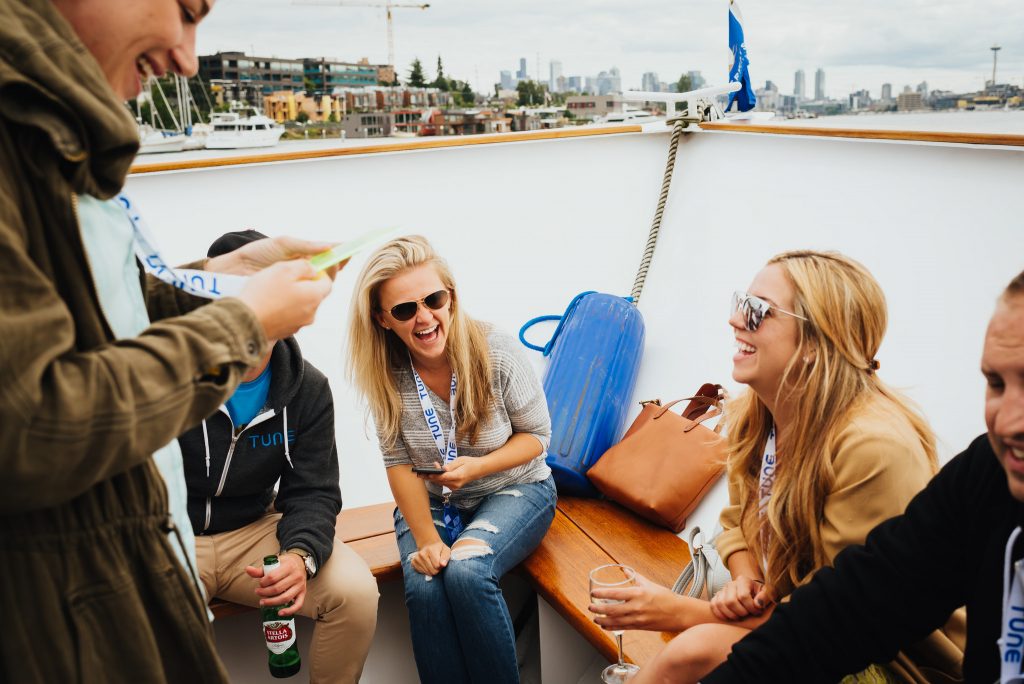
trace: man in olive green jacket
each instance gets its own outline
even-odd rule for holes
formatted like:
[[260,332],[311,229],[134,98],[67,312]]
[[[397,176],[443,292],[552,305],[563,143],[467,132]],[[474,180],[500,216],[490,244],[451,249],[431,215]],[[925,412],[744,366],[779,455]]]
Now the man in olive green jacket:
[[246,369],[260,361],[271,340],[287,337],[309,322],[331,286],[301,258],[326,247],[282,238],[257,243],[204,264],[208,269],[251,276],[239,294],[201,307],[192,297],[150,278],[141,284],[152,324],[136,337],[115,339],[100,303],[76,214],[76,196],[107,200],[121,189],[138,145],[137,128],[122,101],[137,96],[145,72],[195,73],[194,30],[213,0],[0,0],[0,557],[3,567],[0,597],[5,626],[0,645],[0,681],[219,682],[227,678],[214,650],[204,607],[192,578],[175,558],[165,487],[151,459],[153,453],[216,409],[232,393]]

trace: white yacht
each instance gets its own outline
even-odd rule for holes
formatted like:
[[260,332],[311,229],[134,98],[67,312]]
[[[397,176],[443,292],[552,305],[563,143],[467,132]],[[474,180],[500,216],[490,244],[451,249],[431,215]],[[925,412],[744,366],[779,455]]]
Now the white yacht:
[[[646,322],[647,345],[633,399],[679,399],[709,380],[740,389],[731,379],[732,334],[726,321],[730,293],[745,286],[770,256],[794,248],[837,249],[863,262],[879,280],[888,299],[890,327],[879,357],[882,377],[914,398],[936,431],[943,463],[985,430],[979,361],[985,327],[1001,289],[1024,265],[1019,200],[1024,181],[1024,134],[847,129],[717,121],[700,113],[683,131],[656,250],[638,307]],[[251,227],[271,235],[287,233],[310,239],[344,242],[382,224],[429,237],[451,264],[459,283],[460,300],[469,312],[513,334],[529,317],[562,312],[574,295],[587,289],[629,295],[663,183],[672,126],[626,122],[616,126],[587,126],[546,131],[394,141],[390,144],[173,161],[139,159],[125,189],[139,206],[171,263],[185,263],[205,254],[211,241],[225,231]],[[345,509],[392,501],[374,431],[344,372],[347,316],[353,285],[366,257],[363,252],[341,272],[314,325],[298,334],[304,355],[328,376],[333,389]],[[524,684],[596,682],[605,658],[520,577],[508,577],[520,589],[510,601],[534,603],[537,618],[524,661]],[[417,682],[400,582],[382,582],[378,628],[362,679],[365,684]],[[257,613],[220,618],[215,623],[218,647],[234,682],[270,682]],[[723,478],[690,517],[684,538],[694,524],[712,530],[728,493]],[[328,198],[327,211],[314,220],[297,220],[295,187],[306,197]],[[510,187],[529,195],[530,219],[509,209]],[[307,649],[313,623],[298,619],[299,647]],[[530,352],[537,374],[544,372],[545,358]],[[627,425],[641,408],[635,401]]]
[[612,124],[642,124],[665,121],[665,117],[656,115],[648,111],[636,108],[629,105],[625,105],[623,111],[611,112],[597,121],[595,123]]
[[284,127],[259,112],[254,108],[246,108],[224,113],[215,113],[211,115],[212,131],[206,136],[205,145],[206,149],[226,149],[271,147],[277,144],[284,132]]
[[147,154],[173,152],[179,152],[184,149],[187,141],[187,136],[181,132],[158,129],[149,124],[139,123],[140,148],[138,154]]

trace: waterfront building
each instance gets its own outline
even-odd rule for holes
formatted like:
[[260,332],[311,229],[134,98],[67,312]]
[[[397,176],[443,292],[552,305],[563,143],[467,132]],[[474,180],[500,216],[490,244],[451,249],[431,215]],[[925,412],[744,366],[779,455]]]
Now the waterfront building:
[[916,92],[920,93],[923,99],[923,100],[927,101],[929,97],[929,91],[927,81],[923,81],[919,83],[916,89]]
[[703,88],[706,84],[706,79],[702,75],[701,71],[697,70],[691,70],[686,73],[690,77],[691,89],[696,89]]
[[374,86],[380,81],[393,82],[395,69],[389,65],[372,65],[365,59],[355,62],[345,62],[323,58],[284,59],[275,57],[249,56],[242,52],[220,52],[212,55],[206,55],[198,57],[200,77],[207,81],[218,81],[222,86],[231,91],[230,98],[260,103],[264,96],[275,92],[308,90],[312,92],[329,93],[336,87],[347,86]]
[[296,120],[300,113],[305,113],[309,121],[316,122],[341,121],[346,111],[346,102],[344,97],[332,94],[308,94],[304,91],[282,90],[263,96],[262,101],[264,114],[279,123]]
[[825,90],[825,72],[822,68],[818,68],[815,75],[815,100],[821,101],[826,99]]
[[897,97],[897,111],[911,111],[920,110],[925,108],[922,96],[920,92],[911,92],[908,85],[904,92]]
[[870,108],[872,101],[868,90],[863,89],[861,90],[850,93],[848,97],[848,106],[851,111],[856,111]]
[[606,116],[609,112],[620,112],[624,110],[624,103],[620,93],[601,95],[589,95],[569,96],[566,101],[566,109],[577,119],[588,119],[592,120]]
[[884,103],[892,100],[892,83],[884,83],[881,88],[881,99]]
[[564,89],[564,79],[562,73],[562,61],[551,60],[549,67],[549,88],[551,92],[562,92]]
[[794,96],[798,99],[803,99],[805,96],[805,73],[802,69],[795,71],[794,80]]
[[354,138],[362,139],[367,138],[389,137],[392,133],[393,127],[393,117],[391,113],[383,112],[358,112],[345,115],[342,120],[342,129],[345,139]]

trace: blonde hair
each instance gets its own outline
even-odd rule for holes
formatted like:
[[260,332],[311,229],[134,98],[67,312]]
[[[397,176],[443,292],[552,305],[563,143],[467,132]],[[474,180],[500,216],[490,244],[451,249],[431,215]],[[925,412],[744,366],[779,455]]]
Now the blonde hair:
[[424,237],[413,235],[395,239],[378,249],[369,259],[360,274],[354,291],[349,324],[349,352],[347,371],[358,391],[367,401],[385,449],[393,447],[399,435],[402,403],[393,368],[406,368],[409,363],[409,351],[395,333],[380,326],[374,317],[381,312],[379,293],[383,283],[409,269],[425,265],[432,266],[451,295],[450,314],[445,353],[458,381],[455,417],[459,437],[475,442],[483,419],[492,402],[491,372],[485,324],[476,321],[460,310],[453,276],[447,264]]
[[756,559],[764,559],[766,581],[780,599],[791,591],[806,575],[827,563],[819,526],[826,499],[834,483],[833,461],[840,433],[847,426],[851,413],[870,396],[881,397],[895,414],[904,416],[913,428],[934,470],[938,468],[934,436],[926,421],[901,394],[887,387],[878,377],[876,356],[888,321],[884,294],[873,276],[859,263],[836,252],[794,251],[777,255],[767,263],[780,265],[794,288],[794,312],[808,319],[799,321],[798,348],[784,371],[776,399],[791,406],[792,422],[785,426],[785,436],[770,499],[763,517],[759,513],[758,489],[762,454],[774,420],[763,400],[749,390],[731,403],[728,421],[729,480],[738,483],[741,507],[740,525],[749,548]]

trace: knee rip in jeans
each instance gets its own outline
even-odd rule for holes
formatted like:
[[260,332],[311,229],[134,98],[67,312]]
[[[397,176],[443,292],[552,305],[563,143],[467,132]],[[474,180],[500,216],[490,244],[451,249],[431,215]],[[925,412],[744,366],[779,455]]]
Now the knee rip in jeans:
[[475,520],[467,526],[466,530],[480,530],[494,534],[500,533],[500,530],[488,520]]
[[462,561],[474,558],[494,554],[493,549],[487,544],[481,540],[470,537],[461,539],[451,547],[451,561]]
[[515,497],[521,497],[524,495],[519,489],[509,488],[496,492],[495,495],[503,495]]

